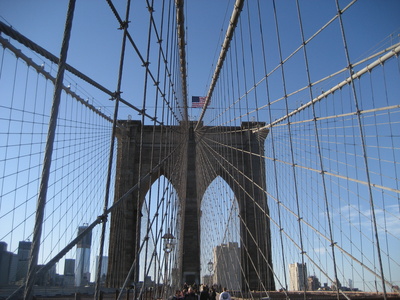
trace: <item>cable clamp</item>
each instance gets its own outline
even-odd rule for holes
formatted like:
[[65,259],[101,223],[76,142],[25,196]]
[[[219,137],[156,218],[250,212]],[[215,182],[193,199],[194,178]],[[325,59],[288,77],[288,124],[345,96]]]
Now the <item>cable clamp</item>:
[[100,223],[106,223],[108,218],[106,214],[105,214],[98,216],[98,218],[99,222],[100,220]]
[[118,98],[122,93],[122,91],[117,91],[119,92],[115,91],[112,95],[110,99],[108,100],[114,100]]
[[117,29],[122,30],[127,29],[129,25],[130,21],[124,21],[119,25],[121,26]]

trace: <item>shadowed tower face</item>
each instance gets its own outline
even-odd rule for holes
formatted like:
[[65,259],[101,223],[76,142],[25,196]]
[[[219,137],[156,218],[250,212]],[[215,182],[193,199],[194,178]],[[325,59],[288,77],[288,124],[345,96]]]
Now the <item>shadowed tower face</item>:
[[[129,194],[126,199],[112,215],[111,220],[110,245],[107,285],[111,287],[122,286],[131,267],[136,258],[140,243],[141,208],[146,194],[152,183],[162,175],[166,177],[175,188],[181,203],[180,225],[178,250],[177,284],[190,283],[200,283],[200,214],[201,200],[207,188],[217,176],[221,176],[232,189],[239,204],[239,217],[241,221],[241,263],[243,290],[275,290],[275,284],[273,279],[269,221],[265,190],[264,142],[268,132],[264,130],[253,134],[252,129],[264,124],[249,122],[244,123],[239,127],[209,128],[203,127],[198,131],[194,132],[192,123],[171,127],[142,126],[139,121],[127,121],[122,123],[125,129],[118,132],[118,149],[115,200],[117,200],[134,186],[138,185],[135,191]],[[205,155],[211,166],[215,166],[211,176],[204,176],[203,163]],[[233,150],[228,153],[215,154],[222,150],[217,146],[222,142],[231,145]],[[135,264],[130,280],[134,282],[138,281],[139,265]],[[168,130],[175,131],[173,135],[168,134]],[[151,140],[159,144],[152,146]],[[259,187],[254,189],[254,184]]]

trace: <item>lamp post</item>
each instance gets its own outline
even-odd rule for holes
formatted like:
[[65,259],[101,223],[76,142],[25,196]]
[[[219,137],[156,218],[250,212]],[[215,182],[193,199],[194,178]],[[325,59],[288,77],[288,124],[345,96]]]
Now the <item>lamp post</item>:
[[164,242],[164,249],[163,247],[164,253],[165,265],[164,284],[164,289],[165,295],[164,299],[168,298],[169,283],[168,276],[168,259],[169,253],[173,250],[174,244],[173,240],[176,238],[170,233],[169,228],[167,232],[167,233],[162,236],[162,238]]
[[208,285],[212,286],[213,282],[211,275],[211,273],[213,270],[213,262],[210,260],[207,265],[208,267],[208,269],[210,273],[210,278],[209,276],[210,284]]

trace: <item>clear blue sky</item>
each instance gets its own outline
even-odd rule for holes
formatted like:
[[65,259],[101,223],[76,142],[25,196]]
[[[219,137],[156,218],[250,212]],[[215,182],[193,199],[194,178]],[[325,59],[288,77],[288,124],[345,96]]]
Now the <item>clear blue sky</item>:
[[[112,90],[115,88],[121,41],[121,32],[117,30],[118,24],[105,1],[84,0],[86,1],[77,1],[68,62],[73,66]],[[228,21],[230,17],[234,1],[192,0],[186,2],[186,13],[189,95],[202,95],[206,93],[212,71],[217,58]],[[47,1],[43,0],[33,1],[19,0],[9,1],[1,0],[0,5],[0,14],[2,21],[6,21],[23,34],[56,55],[58,55],[61,43],[68,1]],[[358,10],[357,14],[352,14],[352,19],[344,19],[353,29],[348,33],[350,43],[360,45],[351,49],[359,49],[359,53],[351,53],[354,58],[358,57],[376,45],[378,41],[400,28],[400,23],[398,14],[400,10],[400,2],[396,0],[364,0],[354,5],[351,9]],[[312,34],[330,18],[335,12],[335,1],[312,1],[301,1],[301,6],[305,9],[304,24],[306,36]],[[136,10],[132,9],[130,29],[133,36],[143,53],[147,34],[147,23],[148,15],[144,14],[145,3],[133,1],[133,5],[143,6]],[[282,29],[293,27],[297,22],[295,7],[292,1],[277,1],[277,9],[285,9],[287,14],[282,24]],[[298,46],[298,38],[285,48],[287,54]],[[122,16],[124,14],[124,4],[120,1],[114,1]],[[321,51],[330,51],[328,43]],[[262,1],[262,4],[270,5],[272,1]],[[130,98],[130,93],[124,92],[125,98]],[[272,13],[264,18],[272,20]],[[339,1],[344,6],[350,1]],[[283,40],[283,44],[291,42]],[[156,10],[156,14],[161,12]]]

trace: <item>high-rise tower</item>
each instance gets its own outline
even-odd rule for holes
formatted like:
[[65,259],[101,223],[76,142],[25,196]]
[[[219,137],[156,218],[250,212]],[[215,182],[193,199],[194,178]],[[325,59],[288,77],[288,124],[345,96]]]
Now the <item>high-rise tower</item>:
[[224,287],[228,288],[228,290],[240,290],[242,285],[241,278],[241,273],[240,264],[241,260],[240,253],[240,248],[237,242],[229,242],[226,244],[222,244],[219,246],[214,247],[213,256],[215,266],[214,275],[213,279],[215,283]]
[[290,281],[289,290],[292,291],[304,291],[307,287],[307,269],[306,264],[296,263],[292,263],[294,264],[289,264],[289,271]]
[[[88,284],[90,280],[90,253],[92,234],[91,232],[88,232],[77,245],[76,257],[75,266],[75,286],[82,286]],[[86,226],[80,226],[78,229],[78,236],[88,227]]]
[[19,244],[17,258],[18,258],[18,262],[16,276],[16,281],[24,280],[26,278],[30,256],[30,254],[32,243],[31,241],[20,241]]

